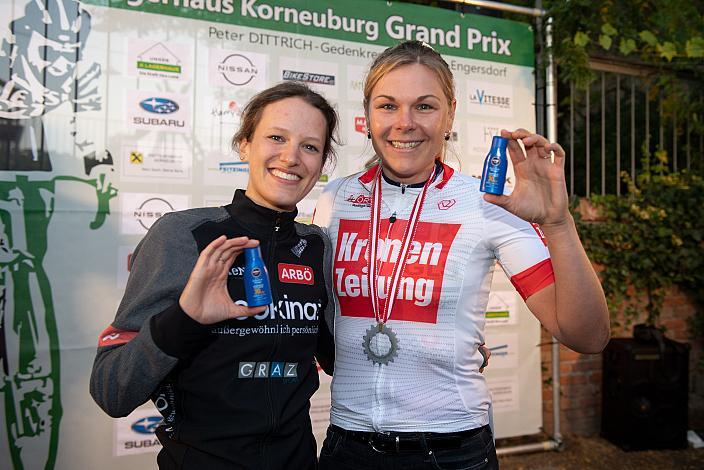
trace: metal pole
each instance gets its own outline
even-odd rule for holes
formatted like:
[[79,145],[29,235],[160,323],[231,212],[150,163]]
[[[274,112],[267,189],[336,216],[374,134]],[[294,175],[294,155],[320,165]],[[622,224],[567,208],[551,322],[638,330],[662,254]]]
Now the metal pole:
[[535,17],[544,16],[546,12],[541,8],[531,8],[512,5],[494,1],[470,0],[449,0],[456,3],[496,10],[529,15]]
[[575,88],[574,83],[572,80],[570,83],[570,134],[569,138],[570,146],[570,154],[569,158],[570,164],[570,196],[573,196],[575,191],[574,190],[574,110]]
[[606,101],[605,96],[606,92],[605,83],[605,72],[601,72],[601,194],[605,196],[606,190],[606,140],[605,135],[606,131],[605,116]]
[[633,76],[631,79],[631,179],[634,184],[636,180],[636,138],[635,115],[635,101],[636,97],[635,90],[635,79]]
[[616,128],[617,129],[616,136],[616,192],[619,197],[621,194],[620,174],[621,170],[621,127],[621,105],[620,74],[616,74]]
[[[547,139],[551,142],[556,142],[557,138],[557,99],[556,70],[552,54],[550,51],[547,58],[546,79],[546,106],[547,128]],[[560,377],[559,344],[553,336],[552,357],[553,403],[553,440],[557,448],[561,447],[562,443],[562,438],[560,426]],[[546,35],[546,46],[549,51],[552,46],[552,38],[553,18],[547,18],[545,33]]]
[[589,200],[591,191],[590,184],[591,173],[590,144],[590,131],[591,133],[590,124],[590,86],[588,85],[586,89],[585,112],[585,135],[586,139],[585,154],[585,169],[586,173],[585,184],[585,195]]

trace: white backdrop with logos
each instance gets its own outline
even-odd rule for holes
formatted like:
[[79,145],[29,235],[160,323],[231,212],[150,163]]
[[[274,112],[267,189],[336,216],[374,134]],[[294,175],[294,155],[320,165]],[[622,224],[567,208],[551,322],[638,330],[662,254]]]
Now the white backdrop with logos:
[[[100,469],[153,468],[160,446],[153,433],[159,416],[152,404],[146,404],[127,417],[114,420],[103,414],[88,395],[88,382],[98,336],[110,324],[126,283],[128,261],[136,244],[160,215],[170,211],[229,203],[234,188],[246,188],[248,172],[230,148],[242,106],[257,92],[283,79],[307,81],[336,105],[341,117],[342,146],[336,168],[329,168],[311,194],[299,206],[300,220],[310,221],[317,197],[327,180],[360,170],[372,151],[366,137],[362,98],[363,77],[373,56],[400,39],[423,39],[441,52],[454,72],[458,102],[448,164],[467,174],[478,175],[492,138],[502,128],[535,128],[532,35],[530,25],[412,5],[363,0],[353,2],[222,0],[207,2],[70,0],[1,0],[0,5],[0,130],[0,170],[0,248],[1,388],[0,468]],[[487,313],[487,342],[493,353],[486,375],[493,395],[496,436],[501,437],[537,433],[542,423],[540,373],[539,326],[499,269]],[[328,422],[330,378],[321,377],[321,388],[313,399],[311,416],[320,443]],[[45,29],[47,15],[56,21]],[[324,28],[311,23],[325,19]]]

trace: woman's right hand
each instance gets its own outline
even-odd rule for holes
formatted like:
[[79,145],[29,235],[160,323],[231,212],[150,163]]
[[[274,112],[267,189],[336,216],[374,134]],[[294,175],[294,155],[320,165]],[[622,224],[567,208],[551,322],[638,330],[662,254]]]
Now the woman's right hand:
[[252,240],[247,237],[241,237],[228,239],[223,235],[211,242],[200,254],[187,283],[179,299],[179,304],[183,311],[199,323],[206,325],[242,316],[253,316],[266,310],[267,306],[255,307],[251,308],[235,304],[229,294],[227,287],[228,274],[234,261],[246,248],[255,247],[260,243],[256,240]]

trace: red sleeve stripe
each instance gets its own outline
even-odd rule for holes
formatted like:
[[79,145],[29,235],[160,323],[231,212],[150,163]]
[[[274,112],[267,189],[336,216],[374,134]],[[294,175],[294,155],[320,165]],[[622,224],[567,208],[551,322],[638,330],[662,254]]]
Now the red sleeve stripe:
[[99,347],[115,345],[121,344],[125,344],[135,337],[139,333],[136,331],[130,331],[120,330],[110,326],[102,332],[99,338],[98,345]]
[[539,291],[555,282],[553,269],[550,258],[548,258],[529,268],[511,277],[511,282],[524,300]]

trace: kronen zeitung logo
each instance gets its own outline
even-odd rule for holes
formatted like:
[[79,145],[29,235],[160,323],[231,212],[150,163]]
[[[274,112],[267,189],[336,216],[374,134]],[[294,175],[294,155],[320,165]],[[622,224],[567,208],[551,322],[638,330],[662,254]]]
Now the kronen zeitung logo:
[[[321,11],[265,3],[258,0],[241,0],[239,14],[242,18],[246,18],[325,29],[332,31],[339,31],[362,36],[368,41],[376,41],[380,39],[381,23],[377,20],[341,15],[336,13],[335,9],[329,7]],[[443,46],[460,49],[464,38],[467,50],[502,56],[511,56],[511,46],[512,40],[501,36],[497,31],[484,32],[477,28],[469,27],[463,33],[460,25],[456,24],[448,29],[439,27],[430,27],[423,24],[408,23],[402,15],[390,15],[383,22],[383,30],[389,38],[400,41],[407,40],[416,40],[423,41],[433,46]],[[178,8],[231,15],[236,14],[233,0],[127,0],[127,4],[132,7],[139,7],[146,3],[169,5]]]

